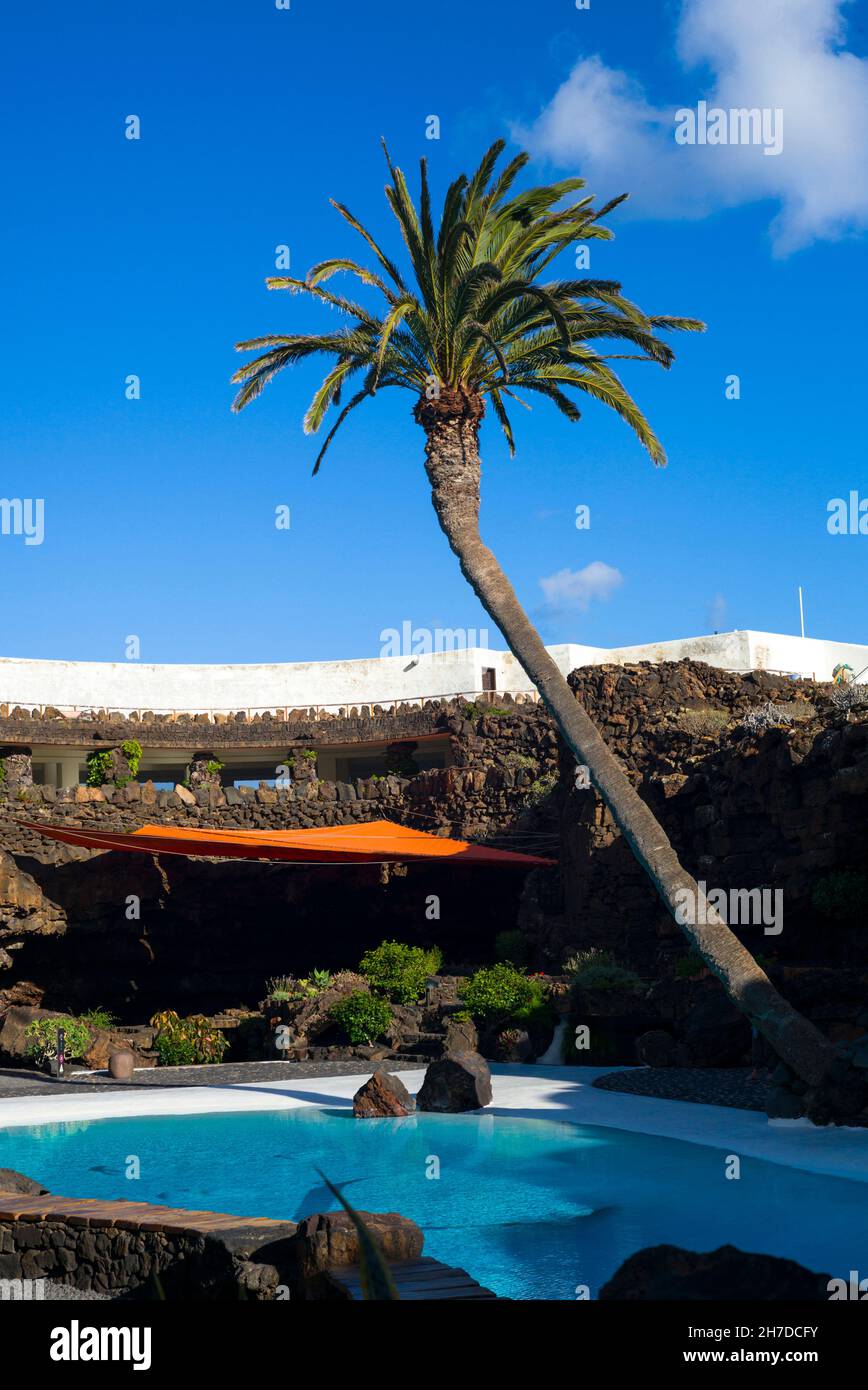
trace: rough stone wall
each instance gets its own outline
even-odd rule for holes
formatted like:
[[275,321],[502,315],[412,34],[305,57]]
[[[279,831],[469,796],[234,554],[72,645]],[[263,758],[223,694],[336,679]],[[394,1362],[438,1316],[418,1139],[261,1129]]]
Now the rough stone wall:
[[[498,709],[457,706],[410,713],[409,722],[426,719],[450,740],[452,766],[405,779],[393,777],[346,784],[314,782],[284,790],[212,788],[166,793],[145,785],[62,793],[36,788],[0,789],[0,843],[18,857],[0,883],[0,951],[27,939],[11,970],[0,970],[0,992],[59,969],[79,998],[89,978],[94,989],[123,982],[131,1014],[150,977],[155,1008],[171,1006],[205,988],[207,1009],[256,1001],[263,970],[355,965],[361,949],[386,935],[446,944],[454,966],[488,959],[493,936],[520,921],[533,944],[532,968],[557,968],[573,950],[602,945],[649,979],[668,979],[686,951],[681,937],[593,791],[574,791],[574,771],[543,708],[527,706]],[[687,661],[653,666],[587,668],[572,675],[573,687],[639,790],[658,815],[687,867],[710,887],[780,889],[784,895],[784,931],[776,937],[748,928],[744,941],[784,973],[789,995],[809,993],[802,967],[848,968],[848,990],[868,961],[868,939],[851,925],[819,917],[812,901],[817,882],[830,871],[868,868],[868,709],[845,714],[832,706],[830,688],[756,673],[745,677]],[[561,869],[528,874],[520,904],[516,880],[508,875],[457,875],[418,866],[384,884],[377,869],[321,872],[167,859],[160,868],[146,856],[94,856],[44,840],[15,823],[22,816],[130,830],[148,821],[232,828],[271,828],[336,824],[387,817],[425,829],[561,857]],[[768,703],[786,708],[791,725],[747,734],[743,717]],[[429,892],[443,896],[443,920],[426,924],[422,905]],[[142,896],[142,921],[126,922],[122,906],[128,893]],[[820,1007],[842,1018],[827,968]],[[12,883],[16,863],[47,901]],[[157,996],[169,979],[179,982],[179,1000]],[[74,922],[75,943],[59,944],[65,920]],[[326,948],[331,958],[308,959]],[[19,1002],[39,1002],[25,991]]]
[[[868,868],[868,708],[849,717],[832,707],[829,688],[757,674],[738,676],[691,662],[656,666],[587,669],[573,674],[570,682],[642,796],[660,818],[685,866],[712,889],[767,887],[784,892],[784,929],[778,936],[744,933],[751,949],[792,959],[841,960],[845,947],[841,931],[821,922],[811,900],[816,881],[830,870]],[[560,798],[568,931],[573,943],[610,945],[637,964],[660,963],[660,955],[683,954],[680,932],[661,906],[594,791],[572,791],[572,763],[564,760]],[[750,734],[742,725],[745,715],[767,703],[784,708],[790,725]]]
[[[552,782],[557,769],[558,741],[549,718],[539,706],[528,705],[490,714],[481,705],[434,711],[437,732],[448,735],[453,766],[422,773],[411,779],[395,776],[357,780],[352,783],[297,778],[291,787],[201,787],[158,790],[150,783],[59,790],[46,786],[7,788],[0,783],[0,848],[47,862],[64,862],[83,853],[47,840],[18,824],[23,820],[42,820],[128,831],[149,823],[235,829],[307,828],[382,818],[400,820],[420,828],[475,839],[501,838],[525,831],[532,836],[537,784]],[[547,833],[549,848],[555,848],[551,828]],[[371,738],[370,728],[356,732]]]
[[[535,707],[500,716],[469,710],[452,718],[447,731],[457,766],[406,779],[392,777],[345,783],[312,781],[286,788],[207,788],[158,791],[150,784],[59,791],[38,786],[0,798],[0,842],[9,852],[0,864],[0,1013],[14,1003],[67,1010],[103,1004],[131,1023],[169,1006],[184,1012],[257,1004],[271,974],[355,965],[366,948],[394,936],[424,945],[439,944],[456,967],[486,958],[494,933],[516,926],[523,871],[498,872],[426,862],[382,871],[379,866],[312,868],[92,852],[53,842],[19,824],[24,819],[130,831],[147,822],[215,828],[275,829],[351,823],[386,818],[427,830],[555,855],[557,827],[530,791],[540,769],[556,772],[556,742],[549,723]],[[425,903],[433,894],[441,904],[441,918],[429,921]]]
[[[233,747],[277,746],[304,747],[310,744],[338,744],[406,741],[441,731],[445,720],[461,716],[467,705],[461,700],[431,700],[419,706],[400,701],[388,706],[349,706],[340,711],[293,709],[285,715],[274,710],[249,716],[241,710],[235,715],[157,715],[146,712],[128,716],[108,710],[95,711],[92,717],[66,716],[50,708],[43,711],[0,703],[0,746],[70,744],[109,749],[134,736],[146,746],[164,748],[206,747],[218,751]],[[498,696],[504,708],[533,711],[537,707],[521,696]]]
[[[107,1224],[101,1229],[70,1224],[65,1220],[10,1220],[0,1217],[0,1280],[31,1280],[50,1279],[71,1284],[78,1289],[102,1293],[141,1288],[170,1268],[175,1271],[176,1281],[189,1296],[195,1296],[201,1276],[213,1278],[217,1270],[207,1270],[205,1237],[195,1234],[115,1228]],[[181,1267],[187,1277],[177,1281],[177,1273]]]
[[[6,1298],[40,1299],[32,1283],[47,1279],[102,1294],[130,1294],[139,1298],[264,1301],[350,1297],[346,1290],[331,1283],[337,1269],[359,1265],[359,1239],[351,1219],[343,1211],[306,1215],[300,1224],[260,1217],[246,1218],[122,1200],[79,1200],[26,1190],[40,1185],[9,1170],[0,1170],[18,1184],[13,1191],[0,1191],[0,1280],[11,1282]],[[385,1257],[391,1261],[418,1260],[424,1246],[424,1233],[411,1221],[395,1213],[359,1213]]]

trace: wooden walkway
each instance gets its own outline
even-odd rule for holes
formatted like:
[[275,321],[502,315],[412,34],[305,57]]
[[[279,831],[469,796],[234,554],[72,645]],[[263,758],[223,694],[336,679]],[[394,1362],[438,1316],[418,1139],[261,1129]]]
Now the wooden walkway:
[[[432,1258],[420,1257],[414,1260],[390,1261],[389,1267],[401,1301],[457,1300],[496,1300],[499,1296],[482,1286],[462,1269],[448,1266]],[[329,1277],[355,1300],[362,1300],[361,1274],[359,1266],[332,1266],[329,1271]]]

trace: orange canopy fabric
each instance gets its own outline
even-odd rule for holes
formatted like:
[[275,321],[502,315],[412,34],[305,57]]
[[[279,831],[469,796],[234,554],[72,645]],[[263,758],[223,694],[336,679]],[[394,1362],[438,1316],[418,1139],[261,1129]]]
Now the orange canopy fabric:
[[374,863],[437,859],[472,864],[533,867],[550,866],[557,861],[532,855],[494,849],[413,829],[384,820],[342,826],[282,831],[203,830],[148,824],[131,833],[23,822],[24,827],[64,843],[95,849],[217,858],[315,863]]

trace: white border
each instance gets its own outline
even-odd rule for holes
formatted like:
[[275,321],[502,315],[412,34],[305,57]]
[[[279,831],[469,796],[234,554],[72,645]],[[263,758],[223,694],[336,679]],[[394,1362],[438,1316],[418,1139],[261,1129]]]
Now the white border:
[[[820,1128],[803,1121],[769,1121],[764,1113],[593,1089],[592,1080],[613,1068],[516,1066],[493,1065],[493,1099],[485,1114],[603,1126],[690,1142],[809,1171],[868,1182],[868,1130],[832,1126]],[[366,1077],[363,1073],[347,1076],[326,1076],[201,1087],[144,1087],[138,1090],[85,1094],[86,1082],[81,1082],[82,1094],[0,1099],[0,1129],[48,1125],[59,1122],[166,1115],[189,1115],[282,1110],[305,1106],[347,1107]],[[411,1094],[421,1087],[424,1070],[397,1072]]]

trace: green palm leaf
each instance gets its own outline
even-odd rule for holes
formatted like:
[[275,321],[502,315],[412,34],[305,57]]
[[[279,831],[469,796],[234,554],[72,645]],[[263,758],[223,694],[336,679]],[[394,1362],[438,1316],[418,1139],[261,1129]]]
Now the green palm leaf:
[[344,1197],[339,1188],[328,1179],[321,1170],[316,1169],[319,1176],[350,1217],[359,1237],[360,1273],[363,1299],[367,1301],[399,1301],[399,1296],[387,1262],[378,1244],[364,1221]]
[[[640,408],[607,362],[634,361],[669,368],[675,355],[661,334],[702,331],[700,321],[682,316],[649,314],[627,297],[619,280],[600,277],[541,279],[547,268],[579,241],[611,239],[613,232],[602,220],[625,200],[624,193],[597,207],[580,176],[524,188],[516,186],[529,157],[521,152],[503,164],[504,141],[498,140],[484,153],[474,173],[456,176],[447,189],[437,225],[427,162],[420,160],[418,205],[403,173],[383,143],[389,178],[385,196],[398,225],[408,271],[340,201],[332,204],[376,258],[374,269],[345,255],[318,261],[302,281],[291,276],[269,277],[268,287],[311,296],[339,314],[346,325],[336,332],[318,335],[270,335],[238,343],[239,350],[258,354],[231,378],[239,387],[232,409],[243,410],[282,369],[321,353],[334,359],[315,392],[303,423],[311,434],[332,421],[314,465],[316,473],[339,428],[359,405],[387,387],[411,390],[423,402],[433,380],[443,389],[488,399],[512,454],[516,443],[504,400],[518,387],[544,397],[571,422],[581,418],[573,396],[577,391],[609,407],[628,424],[656,464],[665,462],[664,450]],[[349,274],[365,289],[383,296],[382,313],[324,286],[338,274]],[[358,372],[364,372],[363,386],[342,406],[342,387]]]

